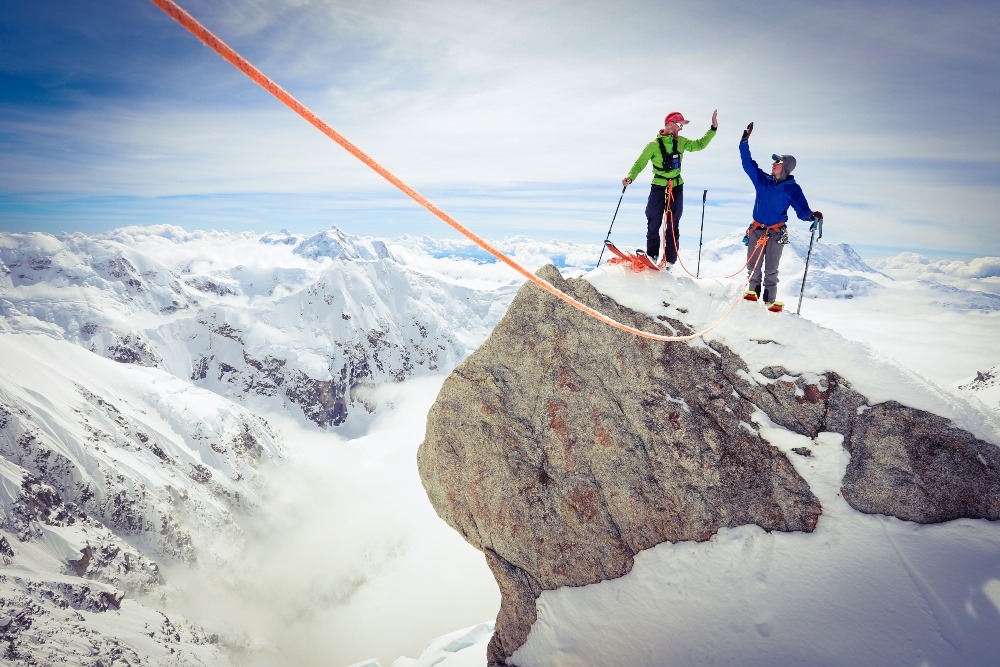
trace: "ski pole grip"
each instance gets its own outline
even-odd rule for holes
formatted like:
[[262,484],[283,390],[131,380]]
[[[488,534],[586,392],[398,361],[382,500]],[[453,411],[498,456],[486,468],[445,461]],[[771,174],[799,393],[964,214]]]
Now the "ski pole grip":
[[707,199],[707,189],[703,191],[703,204]]

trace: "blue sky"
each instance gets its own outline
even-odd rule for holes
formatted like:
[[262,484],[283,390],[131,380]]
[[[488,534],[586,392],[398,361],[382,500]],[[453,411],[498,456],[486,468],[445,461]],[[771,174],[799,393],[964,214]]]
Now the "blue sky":
[[[1000,88],[995,68],[1000,59],[1000,5],[993,2],[696,2],[536,2],[249,0],[186,0],[180,5],[345,136],[479,235],[491,240],[514,235],[601,243],[621,195],[620,180],[670,111],[679,110],[692,120],[684,135],[700,137],[718,107],[721,132],[705,151],[685,156],[686,208],[681,226],[684,245],[698,243],[702,192],[708,190],[704,235],[711,239],[747,225],[754,193],[738,162],[737,145],[743,126],[756,122],[750,148],[762,163],[773,151],[797,156],[796,176],[813,207],[826,213],[825,242],[848,243],[868,258],[904,251],[959,258],[1000,255],[996,196],[1000,179],[1000,135],[991,125],[1000,115]],[[5,2],[0,18],[0,231],[99,232],[127,225],[174,224],[189,229],[313,232],[334,225],[354,234],[450,236],[455,234],[208,49],[151,3],[138,0]],[[649,167],[626,192],[611,237],[624,246],[642,245]]]

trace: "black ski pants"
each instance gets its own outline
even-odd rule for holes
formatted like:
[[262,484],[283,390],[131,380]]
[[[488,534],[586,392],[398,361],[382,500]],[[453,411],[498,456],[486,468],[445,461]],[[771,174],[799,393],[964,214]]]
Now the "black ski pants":
[[[664,251],[667,263],[674,264],[677,260],[677,248],[679,248],[679,224],[683,209],[683,184],[673,186],[671,206],[672,220],[664,221],[664,213],[666,208],[667,186],[663,185],[652,184],[645,211],[647,222],[647,234],[646,253],[652,258],[658,257],[660,253],[661,237],[661,226],[666,222],[668,230],[664,232],[665,244]],[[673,238],[668,232],[672,228]]]

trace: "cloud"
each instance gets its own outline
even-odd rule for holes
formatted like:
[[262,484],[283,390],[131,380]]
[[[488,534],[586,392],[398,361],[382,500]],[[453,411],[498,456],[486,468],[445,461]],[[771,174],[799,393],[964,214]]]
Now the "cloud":
[[[492,210],[507,223],[473,211],[465,222],[488,234],[529,229],[565,232],[560,211],[580,206],[571,185],[589,194],[577,227],[602,227],[618,182],[669,110],[681,110],[694,121],[688,134],[700,135],[716,107],[720,112],[720,135],[708,150],[688,158],[684,170],[691,189],[733,194],[720,202],[747,201],[752,194],[736,159],[735,143],[744,124],[755,120],[754,150],[791,152],[800,159],[798,174],[812,205],[828,215],[830,240],[956,253],[1000,252],[1000,240],[993,231],[993,184],[1000,173],[1000,139],[981,130],[981,119],[1000,115],[1000,101],[987,66],[1000,52],[990,33],[1000,9],[978,3],[912,7],[912,3],[808,5],[783,0],[736,13],[721,1],[666,7],[656,3],[542,2],[528,6],[505,2],[365,3],[311,0],[191,2],[184,7],[320,116],[410,185],[463,213],[465,194],[479,188],[478,208]],[[0,132],[7,158],[0,170],[0,204],[9,225],[71,224],[74,204],[96,225],[103,209],[112,228],[154,215],[154,222],[249,229],[325,225],[327,213],[358,210],[358,221],[336,220],[345,230],[370,231],[373,219],[423,225],[426,215],[393,194],[389,185],[253,84],[151,5],[143,10],[131,9],[93,29],[80,14],[48,28],[55,35],[71,36],[65,49],[49,48],[35,66],[27,54],[16,62],[18,77],[47,82],[47,107],[4,101]],[[912,221],[960,221],[956,234],[923,234]],[[86,71],[92,87],[58,83],[59,71]],[[252,208],[224,212],[234,195],[254,201]],[[155,211],[166,196],[177,209],[174,221]],[[389,215],[355,203],[391,201]],[[730,220],[711,220],[709,224],[745,225],[747,210]],[[123,32],[122,39],[106,39],[108,24]],[[625,199],[641,199],[642,179]],[[139,197],[101,203],[92,196]],[[522,191],[538,206],[526,211]],[[55,207],[53,194],[72,195]]]
[[918,277],[934,274],[961,279],[975,279],[1000,278],[1000,257],[988,257],[976,258],[968,261],[944,260],[935,260],[913,253],[901,253],[894,257],[886,259],[880,263],[881,270],[890,271],[897,274]]
[[874,263],[874,267],[898,280],[919,280],[995,294],[1000,294],[1000,257],[981,257],[965,261],[949,259],[937,260],[909,252],[905,252]]
[[412,432],[413,424],[421,424],[445,378],[433,377],[378,389],[376,397],[382,405],[368,435],[351,440],[300,426],[285,416],[267,415],[268,422],[280,430],[290,455],[290,463],[268,471],[264,507],[254,515],[241,518],[249,537],[243,545],[220,544],[211,549],[219,561],[166,570],[166,578],[177,593],[176,608],[221,635],[227,648],[233,650],[247,667],[289,663],[305,667],[352,664],[376,656],[386,665],[402,655],[416,658],[427,640],[466,624],[468,618],[493,619],[499,605],[499,592],[481,553],[467,544],[433,512],[418,478],[415,453],[423,434]]

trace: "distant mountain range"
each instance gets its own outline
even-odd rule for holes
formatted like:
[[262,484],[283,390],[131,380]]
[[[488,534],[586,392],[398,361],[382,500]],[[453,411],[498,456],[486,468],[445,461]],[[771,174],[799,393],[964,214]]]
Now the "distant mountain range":
[[0,312],[5,332],[42,333],[122,363],[156,368],[250,407],[264,403],[291,408],[320,427],[343,425],[353,415],[357,422],[374,408],[358,395],[358,388],[446,370],[465,357],[486,334],[498,318],[495,302],[509,300],[512,288],[474,289],[416,271],[394,260],[384,242],[356,240],[333,228],[307,238],[278,233],[257,236],[217,234],[157,238],[156,245],[120,238],[94,238],[78,235],[56,238],[42,234],[9,235],[0,249]]

